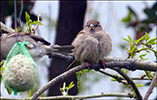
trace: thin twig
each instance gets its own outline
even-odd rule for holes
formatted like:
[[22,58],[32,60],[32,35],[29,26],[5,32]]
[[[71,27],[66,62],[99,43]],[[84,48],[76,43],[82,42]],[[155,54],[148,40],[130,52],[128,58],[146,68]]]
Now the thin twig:
[[[100,94],[91,95],[87,95],[73,96],[55,96],[43,97],[39,97],[38,100],[54,100],[58,99],[56,100],[67,99],[73,99],[71,98],[76,99],[84,99],[91,98],[106,97],[128,97],[132,98],[133,96],[133,94],[131,93],[102,93]],[[22,100],[20,99],[8,98],[2,97],[1,96],[1,100]],[[26,98],[25,98],[25,100],[30,100]]]
[[[109,76],[116,79],[117,80],[126,80],[124,78],[118,75],[114,75],[106,72],[100,69],[99,72],[101,73]],[[133,77],[130,79],[135,80],[151,80],[153,79],[143,78]]]
[[[36,25],[34,29],[33,28],[33,33],[34,35],[39,25]],[[37,17],[37,21],[40,21],[41,17],[40,13]]]
[[154,89],[156,82],[157,84],[157,70],[152,81],[146,94],[145,95],[144,100],[148,100],[148,98],[153,91],[153,87]]
[[98,71],[103,74],[107,75],[115,79],[119,82],[125,84],[123,85],[128,85],[126,81],[124,81],[125,79],[123,77],[116,75],[111,74],[101,70],[100,68]]
[[15,31],[11,29],[4,24],[0,21],[0,33],[8,33],[15,32]]

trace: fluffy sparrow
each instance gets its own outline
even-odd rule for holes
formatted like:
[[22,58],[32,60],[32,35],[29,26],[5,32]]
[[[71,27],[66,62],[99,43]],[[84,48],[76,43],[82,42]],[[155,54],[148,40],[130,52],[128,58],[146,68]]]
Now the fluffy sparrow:
[[86,65],[89,66],[89,63],[96,63],[100,62],[105,68],[105,62],[102,61],[102,59],[110,53],[112,49],[112,46],[111,39],[108,33],[103,30],[101,25],[99,21],[95,20],[91,20],[89,21],[88,21],[86,25],[83,30],[82,30],[78,33],[76,37],[73,41],[72,44],[75,48],[74,47],[73,51],[75,58],[76,61],[85,62]]
[[31,34],[32,33],[26,33],[21,32],[17,33],[17,40],[16,39],[16,34],[14,33],[8,33],[7,35],[3,35],[0,39],[0,42],[1,46],[0,44],[1,49],[0,56],[1,54],[1,59],[5,60],[9,52],[15,43],[18,41],[23,42],[29,42],[29,44],[26,44],[26,47],[27,49],[30,53],[33,59],[36,61],[45,55],[49,55],[54,52],[61,53],[70,53],[73,48],[73,46],[50,46],[50,43],[46,41],[46,40],[39,36]]

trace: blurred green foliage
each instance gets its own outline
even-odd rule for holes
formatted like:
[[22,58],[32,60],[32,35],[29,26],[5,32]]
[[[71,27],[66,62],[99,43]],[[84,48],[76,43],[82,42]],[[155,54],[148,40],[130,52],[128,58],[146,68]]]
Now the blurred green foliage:
[[144,35],[146,31],[148,33],[152,31],[153,27],[157,25],[157,12],[156,14],[157,10],[157,3],[153,3],[155,4],[151,7],[150,8],[146,7],[143,11],[146,16],[146,18],[144,19],[138,19],[140,18],[138,14],[130,7],[128,5],[128,14],[123,18],[122,18],[121,22],[125,24],[124,25],[128,28],[133,28],[135,32],[136,35],[134,36],[136,36],[135,39],[138,39]]

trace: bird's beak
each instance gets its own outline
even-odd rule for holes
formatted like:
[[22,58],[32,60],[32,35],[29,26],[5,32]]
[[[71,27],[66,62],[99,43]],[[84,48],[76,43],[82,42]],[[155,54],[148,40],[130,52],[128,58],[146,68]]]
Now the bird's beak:
[[92,24],[90,24],[90,28],[89,26],[90,30],[94,30],[95,28],[96,27]]

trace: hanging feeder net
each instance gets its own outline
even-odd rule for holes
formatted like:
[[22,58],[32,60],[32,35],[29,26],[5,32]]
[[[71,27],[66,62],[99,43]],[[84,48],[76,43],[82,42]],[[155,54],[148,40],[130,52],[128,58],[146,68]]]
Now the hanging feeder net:
[[4,67],[3,76],[2,76],[4,83],[7,88],[12,90],[13,92],[14,90],[14,95],[18,94],[17,93],[17,92],[21,92],[26,91],[32,89],[34,85],[35,85],[38,80],[38,69],[35,62],[34,61],[28,51],[25,46],[25,44],[27,44],[30,42],[23,42],[25,43],[19,42],[17,42],[12,48],[7,56],[6,63],[5,61]]

